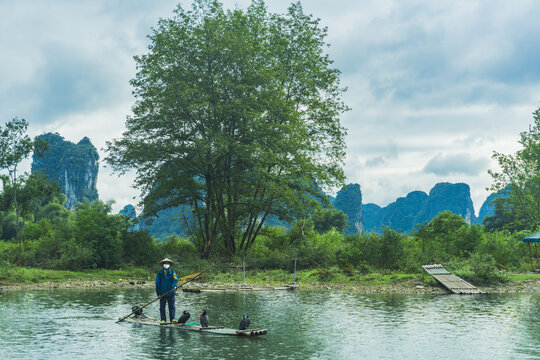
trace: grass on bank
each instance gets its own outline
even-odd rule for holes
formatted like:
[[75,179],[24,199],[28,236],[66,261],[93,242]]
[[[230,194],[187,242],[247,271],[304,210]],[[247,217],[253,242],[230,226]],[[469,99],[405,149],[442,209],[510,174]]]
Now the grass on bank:
[[[2,266],[0,270],[0,284],[31,284],[47,282],[63,282],[80,280],[87,281],[105,281],[136,280],[152,281],[155,276],[155,272],[147,269],[132,267],[116,270],[100,269],[79,271],[53,270],[13,266]],[[313,269],[298,271],[295,280],[297,284],[318,284],[322,283],[337,284],[389,285],[404,280],[416,278],[425,281],[423,274],[361,274],[357,272],[343,271],[337,268],[331,268]],[[269,285],[280,285],[293,283],[294,275],[288,271],[280,269],[272,270],[247,270],[245,281],[248,284]],[[221,284],[243,284],[244,276],[241,270],[234,269],[229,271],[211,272],[203,275],[199,281],[203,282]],[[179,276],[187,275],[191,270],[183,271],[179,269]]]
[[144,269],[133,267],[117,270],[100,269],[79,271],[57,270],[10,266],[4,266],[0,268],[0,284],[31,284],[47,282],[64,282],[77,280],[90,281],[109,281],[132,280],[143,280],[147,281],[148,277],[152,275],[149,271]]
[[510,282],[517,283],[532,280],[536,280],[540,279],[540,273],[510,273],[508,276]]
[[[53,270],[13,266],[0,266],[0,285],[33,284],[47,282],[92,281],[153,281],[156,271],[137,267],[128,267],[117,270],[100,269],[79,271]],[[412,282],[418,285],[435,285],[436,281],[429,274],[419,273],[412,274],[400,273],[373,273],[365,274],[355,271],[342,270],[336,267],[301,270],[296,273],[296,284],[315,285],[322,284],[380,286],[388,286],[405,282]],[[293,283],[294,275],[290,272],[282,269],[264,270],[251,269],[246,271],[245,283],[251,285],[262,285],[273,286]],[[235,285],[242,284],[244,280],[243,270],[232,269],[225,271],[212,271],[202,276],[200,282],[209,283]],[[509,273],[507,277],[509,282],[516,283],[532,280],[540,280],[540,273]],[[193,269],[178,269],[179,276],[187,275]]]
[[[424,280],[424,274],[405,274],[401,273],[387,274],[376,273],[368,274],[362,274],[358,272],[349,272],[340,270],[337,268],[332,268],[312,269],[297,271],[295,280],[297,284],[319,284],[323,283],[334,284],[353,284],[376,285],[390,285],[402,281],[414,279],[418,279],[422,283]],[[252,270],[246,271],[246,276],[245,280],[246,284],[275,285],[292,284],[294,279],[294,274],[284,270],[278,269],[272,270]],[[212,282],[227,284],[240,284],[244,282],[243,271],[231,271],[211,275],[207,279]]]

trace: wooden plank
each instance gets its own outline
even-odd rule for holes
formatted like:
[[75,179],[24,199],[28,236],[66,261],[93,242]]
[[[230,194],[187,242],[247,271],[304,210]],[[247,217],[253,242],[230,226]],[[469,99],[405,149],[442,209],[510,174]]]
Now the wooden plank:
[[423,265],[422,267],[426,272],[434,277],[438,282],[449,290],[454,293],[461,294],[483,294],[484,292],[478,289],[471,284],[447,271],[442,265],[438,264],[431,265]]

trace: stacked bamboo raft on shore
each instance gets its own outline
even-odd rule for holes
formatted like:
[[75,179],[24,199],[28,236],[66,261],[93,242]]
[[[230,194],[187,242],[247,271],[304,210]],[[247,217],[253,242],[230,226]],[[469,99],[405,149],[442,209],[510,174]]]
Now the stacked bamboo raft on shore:
[[457,294],[484,294],[484,292],[476,288],[476,287],[462,279],[452,274],[441,265],[439,264],[435,264],[431,265],[423,265],[422,267],[427,273],[431,275],[442,285],[450,291]]

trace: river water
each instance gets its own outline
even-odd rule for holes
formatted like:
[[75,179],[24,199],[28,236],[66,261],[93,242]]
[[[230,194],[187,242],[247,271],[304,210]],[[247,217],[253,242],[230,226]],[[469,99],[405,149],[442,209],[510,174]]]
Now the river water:
[[[86,290],[56,289],[52,290],[7,290],[0,294],[0,359],[253,359],[540,359],[540,294],[510,294],[473,296],[439,295],[369,294],[343,291],[314,292],[308,291],[277,291],[242,293],[179,293],[176,298],[178,314],[184,309],[195,315],[203,308],[208,310],[210,324],[236,328],[243,314],[251,315],[251,328],[268,328],[268,335],[249,338],[223,336],[127,323],[114,323],[118,318],[129,313],[132,305],[141,305],[153,299],[155,294],[150,289],[92,289]],[[145,309],[145,315],[158,318],[158,304],[154,303]]]

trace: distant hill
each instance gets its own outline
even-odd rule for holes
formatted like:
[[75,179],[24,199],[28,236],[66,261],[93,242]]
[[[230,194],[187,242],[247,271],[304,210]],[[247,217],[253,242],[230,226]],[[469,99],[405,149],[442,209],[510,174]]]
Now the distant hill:
[[[402,232],[409,232],[415,229],[418,224],[429,222],[442,211],[448,210],[463,217],[470,224],[481,223],[483,217],[490,213],[490,198],[486,199],[477,220],[475,216],[469,185],[462,183],[437,183],[428,194],[422,191],[413,191],[385,207],[381,207],[373,203],[362,204],[362,192],[359,184],[348,184],[338,192],[335,198],[331,198],[333,207],[344,212],[348,217],[349,227],[344,231],[349,234],[356,233],[360,231],[374,232],[381,232],[383,228],[387,226],[394,230]],[[146,229],[157,238],[163,239],[172,234],[184,234],[183,222],[178,220],[179,208],[161,211],[158,217],[154,218],[152,224],[139,223],[140,229]],[[288,223],[279,221],[271,216],[268,220],[266,226],[280,226],[291,227]],[[126,207],[123,211],[129,216],[135,211]]]
[[57,133],[47,133],[39,136],[47,142],[50,149],[43,154],[43,157],[39,157],[34,154],[31,169],[34,172],[41,172],[59,183],[61,187],[61,192],[66,195],[66,201],[64,205],[67,209],[72,209],[85,198],[91,201],[98,200],[98,194],[96,186],[99,164],[99,156],[96,149],[86,136],[76,144],[66,140]]
[[378,205],[372,203],[362,204],[362,208],[364,223],[364,231],[370,232],[375,231],[380,228],[382,221],[382,217],[384,213],[383,208]]
[[[137,216],[136,211],[134,206],[130,204],[128,204],[121,210],[120,210],[119,214],[121,214],[127,217],[133,221],[137,221]],[[137,222],[129,229],[135,231],[139,230],[139,226],[138,222]]]
[[508,197],[509,187],[499,190],[498,192],[490,194],[481,206],[477,220],[477,224],[482,224],[485,217],[494,215],[494,209],[495,207],[493,201],[494,200],[499,197],[504,197],[504,198]]
[[377,228],[382,229],[382,226],[387,226],[398,231],[409,232],[416,225],[419,213],[424,206],[429,197],[424,191],[413,191],[404,198],[398,198],[395,202],[388,205],[383,211],[381,218],[381,222]]
[[345,233],[352,234],[362,232],[364,225],[364,221],[362,211],[362,194],[359,184],[348,184],[338,192],[333,202],[333,206],[338,210],[343,211],[348,217],[348,226],[345,230]]
[[150,236],[154,236],[156,239],[165,240],[172,235],[181,235],[185,234],[186,230],[184,221],[181,218],[182,212],[180,207],[171,208],[158,212],[157,216],[147,219],[138,219],[134,206],[128,203],[119,213],[124,215],[133,220],[137,220],[136,225],[130,230],[147,230]]
[[415,219],[416,223],[420,223],[428,222],[441,212],[447,210],[451,211],[455,214],[462,216],[465,221],[469,224],[474,224],[476,220],[474,208],[470,193],[470,189],[469,185],[462,183],[453,184],[449,183],[437,183],[431,190],[422,208]]
[[438,183],[431,190],[429,195],[421,191],[413,191],[403,198],[399,198],[394,202],[383,208],[373,204],[367,204],[363,205],[364,227],[364,231],[375,231],[379,232],[386,226],[397,231],[408,232],[415,229],[417,224],[431,221],[438,214],[443,211],[448,210],[463,217],[470,224],[474,224],[476,221],[473,204],[471,199],[469,185],[462,183],[453,184],[449,183]]

